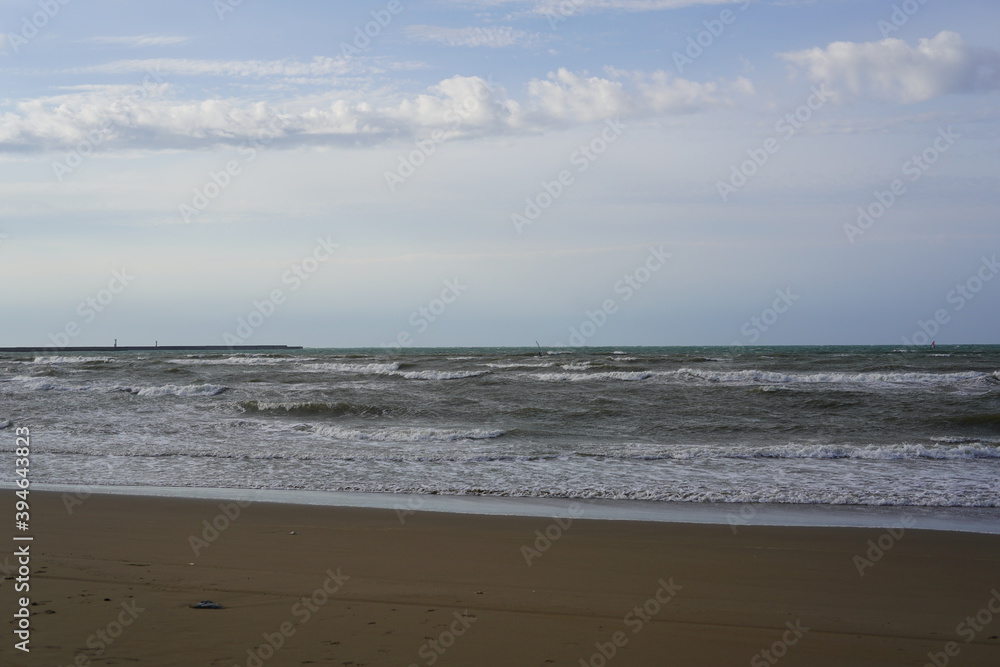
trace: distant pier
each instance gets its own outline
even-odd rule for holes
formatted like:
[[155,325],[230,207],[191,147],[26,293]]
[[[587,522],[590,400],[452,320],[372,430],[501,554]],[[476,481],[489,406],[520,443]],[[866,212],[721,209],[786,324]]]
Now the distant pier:
[[123,352],[146,351],[218,351],[223,352],[273,350],[297,350],[304,349],[300,346],[274,345],[239,345],[235,346],[217,345],[193,345],[183,346],[170,345],[160,346],[101,346],[67,347],[0,347],[0,353],[32,353],[43,352],[52,354],[78,352]]

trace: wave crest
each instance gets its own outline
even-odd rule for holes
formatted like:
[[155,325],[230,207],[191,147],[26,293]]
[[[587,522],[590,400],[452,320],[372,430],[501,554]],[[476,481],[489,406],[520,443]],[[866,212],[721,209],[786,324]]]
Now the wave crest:
[[135,387],[119,385],[115,387],[116,390],[130,393],[144,397],[156,397],[170,395],[174,395],[182,397],[209,396],[217,395],[227,390],[226,386],[206,384],[196,385],[167,385],[147,387]]

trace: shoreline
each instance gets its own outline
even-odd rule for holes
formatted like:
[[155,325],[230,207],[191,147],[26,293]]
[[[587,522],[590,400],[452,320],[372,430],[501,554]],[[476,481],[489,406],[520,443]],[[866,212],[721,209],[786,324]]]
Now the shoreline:
[[[1000,650],[1000,536],[984,534],[866,528],[739,526],[735,533],[727,525],[465,514],[415,510],[403,515],[389,509],[95,493],[67,506],[63,493],[38,490],[31,494],[30,593],[30,655],[4,647],[5,660],[20,667],[114,664],[235,666],[290,665],[571,665],[666,665],[775,664],[766,657],[782,657],[782,666],[923,665],[933,656],[961,656],[961,665],[998,664]],[[5,581],[5,614],[15,611],[10,579]],[[192,608],[203,599],[222,605],[220,609]],[[963,618],[979,619],[975,631]]]
[[[195,487],[105,486],[34,484],[34,489],[56,493],[80,494],[81,490],[96,494],[213,500],[243,500],[281,504],[380,509],[390,509],[402,514],[411,514],[416,511],[489,516],[548,517],[558,516],[595,520],[701,524],[705,525],[807,527],[886,528],[910,527],[915,529],[1000,535],[1000,508],[981,507],[898,506],[750,503],[719,503],[594,499],[358,492]],[[0,489],[15,489],[13,484],[0,483]]]

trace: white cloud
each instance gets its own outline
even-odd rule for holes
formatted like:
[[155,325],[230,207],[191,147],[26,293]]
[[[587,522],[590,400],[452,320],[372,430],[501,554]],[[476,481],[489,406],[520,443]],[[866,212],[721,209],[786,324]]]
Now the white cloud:
[[148,35],[128,36],[97,36],[86,39],[85,42],[135,48],[157,46],[167,46],[185,43],[191,40],[190,38],[177,36],[165,36],[146,34]]
[[943,31],[932,38],[922,38],[914,48],[901,39],[891,38],[868,43],[834,42],[826,47],[778,54],[783,59],[804,69],[811,80],[824,83],[843,101],[855,98],[873,98],[908,103],[919,102],[948,94],[993,91],[1000,89],[1000,52],[969,46],[958,33]]
[[[79,85],[60,95],[18,101],[10,111],[0,114],[0,151],[69,150],[97,135],[96,150],[123,149],[153,150],[239,144],[263,132],[279,146],[342,145],[374,144],[395,138],[409,139],[440,130],[446,138],[492,136],[568,128],[608,118],[687,113],[731,103],[730,95],[744,94],[753,89],[748,81],[699,83],[682,79],[668,72],[634,72],[612,71],[605,78],[560,69],[546,78],[529,81],[523,100],[512,99],[503,87],[479,77],[452,76],[418,94],[394,98],[371,99],[359,91],[343,90],[306,98],[289,98],[279,107],[263,101],[232,99],[177,100],[170,97],[174,89],[169,83],[146,81],[142,87]],[[239,71],[252,76],[262,68],[246,65],[176,61],[160,64],[168,71]],[[323,71],[340,66],[321,62],[315,67]]]
[[577,13],[605,10],[635,12],[660,11],[699,5],[746,4],[754,0],[466,0],[460,4],[481,7],[487,7],[509,5],[525,5],[529,13],[567,16]]
[[455,47],[485,47],[498,48],[512,46],[531,46],[539,42],[539,36],[535,33],[531,33],[515,29],[509,26],[475,27],[453,28],[425,25],[414,25],[406,28],[406,33],[412,38],[417,40],[442,44]]
[[150,71],[177,76],[218,76],[252,78],[259,78],[275,76],[293,77],[343,75],[356,69],[358,60],[344,57],[315,57],[310,62],[290,59],[265,61],[257,60],[204,60],[169,58],[131,59],[65,70],[66,73],[79,74],[101,73],[106,74],[139,73]]

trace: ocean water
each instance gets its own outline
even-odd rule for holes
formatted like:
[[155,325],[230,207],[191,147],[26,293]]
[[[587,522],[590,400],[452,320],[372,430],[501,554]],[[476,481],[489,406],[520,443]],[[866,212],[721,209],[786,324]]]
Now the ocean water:
[[[0,450],[13,457],[15,425],[32,430],[32,481],[55,484],[288,489],[705,502],[1000,507],[1000,345],[908,350],[891,347],[765,347],[518,349],[312,349],[275,353],[118,352],[110,354],[0,354]],[[0,479],[14,481],[12,463]]]

